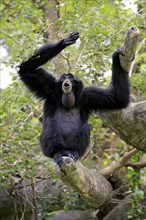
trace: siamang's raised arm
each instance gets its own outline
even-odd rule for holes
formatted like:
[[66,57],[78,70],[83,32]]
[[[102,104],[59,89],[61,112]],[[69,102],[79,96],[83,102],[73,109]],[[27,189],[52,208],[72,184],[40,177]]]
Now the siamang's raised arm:
[[19,72],[18,72],[22,80],[30,90],[34,92],[37,96],[42,98],[46,98],[54,88],[55,84],[55,77],[39,66],[41,66],[50,60],[58,54],[66,47],[74,43],[75,43],[79,36],[79,32],[72,32],[68,37],[55,44],[50,44],[48,43],[44,45],[37,50],[36,50],[35,54],[26,61],[21,63],[20,66]]
[[[52,90],[54,90],[55,86],[55,77],[51,74],[46,71],[46,70],[41,67],[36,69],[26,69],[28,68],[24,66],[20,66],[19,74],[21,79],[24,83],[30,90],[30,91],[34,92],[37,97],[40,98],[46,98],[50,95]],[[25,63],[24,64],[25,66]]]
[[109,87],[105,89],[96,87],[97,86],[90,87],[86,87],[83,92],[82,99],[83,105],[83,109],[89,111],[101,109],[106,110],[113,110],[120,109],[125,107],[129,104],[130,96],[130,86],[128,73],[121,67],[119,57],[120,51],[116,51],[113,55],[112,74],[112,78],[111,83]]

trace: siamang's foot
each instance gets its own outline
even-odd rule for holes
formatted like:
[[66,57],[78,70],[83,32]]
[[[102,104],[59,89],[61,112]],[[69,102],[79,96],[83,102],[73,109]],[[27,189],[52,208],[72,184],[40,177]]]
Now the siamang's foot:
[[74,44],[79,37],[79,33],[77,32],[73,32],[75,31],[71,32],[71,34],[66,38],[62,41],[63,45],[66,46],[73,44]]
[[54,161],[60,166],[64,166],[65,164],[63,160],[63,156],[69,157],[69,158],[73,159],[74,163],[75,162],[79,159],[79,155],[77,151],[69,151],[64,150],[60,151],[54,155]]
[[77,151],[70,151],[68,155],[68,156],[74,160],[75,163],[79,158],[79,155]]
[[65,165],[64,161],[63,160],[62,155],[60,153],[56,153],[54,156],[54,160],[60,167]]

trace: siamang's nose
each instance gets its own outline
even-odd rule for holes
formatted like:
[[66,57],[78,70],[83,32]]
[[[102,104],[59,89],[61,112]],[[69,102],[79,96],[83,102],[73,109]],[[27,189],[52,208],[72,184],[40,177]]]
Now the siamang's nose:
[[64,86],[67,87],[71,86],[70,85],[68,80],[65,80],[64,82]]

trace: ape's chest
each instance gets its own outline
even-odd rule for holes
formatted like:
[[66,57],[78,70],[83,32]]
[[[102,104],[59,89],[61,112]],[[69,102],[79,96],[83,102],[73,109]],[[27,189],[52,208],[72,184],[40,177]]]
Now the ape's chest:
[[71,133],[76,131],[80,128],[82,123],[80,115],[80,111],[77,109],[65,110],[67,109],[60,109],[62,110],[57,110],[55,113],[54,117],[57,128],[60,134],[61,134],[65,137],[66,137]]

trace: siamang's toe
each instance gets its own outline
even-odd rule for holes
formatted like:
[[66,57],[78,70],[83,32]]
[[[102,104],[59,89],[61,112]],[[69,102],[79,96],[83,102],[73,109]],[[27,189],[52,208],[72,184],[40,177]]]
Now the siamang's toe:
[[62,157],[65,156],[70,158],[75,162],[79,159],[79,155],[77,151],[71,151],[63,150],[59,152],[54,155],[54,160],[61,168],[61,166],[65,166],[65,164]]
[[79,155],[78,152],[74,151],[73,156],[75,157],[73,158],[75,162],[79,159]]
[[64,164],[63,160],[62,159],[62,155],[60,153],[56,153],[54,156],[54,160],[59,166],[63,166]]
[[68,156],[74,160],[75,163],[79,158],[79,155],[77,151],[69,151],[68,154]]
[[61,167],[65,165],[64,161],[63,161],[62,157],[55,157],[54,155],[54,160],[57,164],[57,165]]
[[65,164],[62,159],[58,164],[57,162],[58,166],[62,167],[66,165]]

